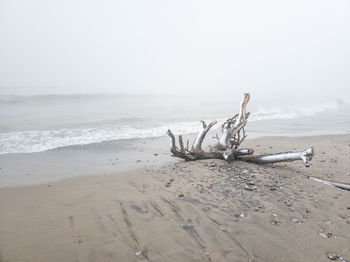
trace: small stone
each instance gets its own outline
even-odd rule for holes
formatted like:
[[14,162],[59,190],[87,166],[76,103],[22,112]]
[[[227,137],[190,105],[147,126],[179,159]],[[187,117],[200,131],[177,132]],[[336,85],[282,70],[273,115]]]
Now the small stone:
[[157,152],[156,154],[155,152],[154,156],[158,156]]
[[173,182],[175,180],[172,178],[168,180],[170,181],[168,182]]
[[246,216],[244,215],[246,214],[242,213],[241,212],[240,217],[244,218]]
[[277,225],[279,221],[275,220],[273,220],[270,222],[274,225]]
[[168,182],[164,185],[167,187],[171,187],[171,182]]
[[187,230],[191,228],[191,226],[189,226],[186,224],[181,224],[181,227],[185,230]]
[[135,255],[138,256],[142,255],[142,250],[137,252],[136,251]]
[[260,208],[256,207],[255,206],[254,211],[258,212],[259,210],[260,212]]
[[179,193],[178,198],[184,197],[184,194],[180,194]]
[[327,255],[330,260],[337,260],[337,254],[333,253],[328,253]]
[[251,186],[245,185],[244,188],[245,190],[252,191],[256,189],[256,187],[255,186]]
[[136,160],[136,162],[141,162],[141,160]]
[[293,223],[298,223],[300,221],[296,218],[292,218],[291,221]]
[[292,212],[294,212],[296,210],[292,207],[291,207],[288,209]]
[[210,256],[211,255],[210,252],[205,252],[206,257],[207,256]]
[[272,215],[273,217],[277,217],[278,215],[273,213]]
[[332,235],[332,233],[325,231],[321,230],[320,232],[319,230],[319,235],[325,238],[330,238]]

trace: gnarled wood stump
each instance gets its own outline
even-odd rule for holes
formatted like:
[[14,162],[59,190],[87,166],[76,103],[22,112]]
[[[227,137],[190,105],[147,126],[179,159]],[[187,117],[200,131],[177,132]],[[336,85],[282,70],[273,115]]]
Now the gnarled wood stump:
[[239,147],[247,136],[244,128],[247,122],[250,113],[245,112],[250,98],[250,93],[245,93],[240,104],[239,113],[228,119],[222,124],[222,133],[220,137],[216,136],[218,142],[212,146],[209,146],[210,151],[204,151],[202,148],[202,144],[208,132],[218,121],[213,121],[207,125],[204,121],[201,121],[202,125],[202,129],[198,134],[193,143],[192,147],[190,149],[188,142],[186,148],[184,145],[182,135],[179,135],[179,149],[176,145],[175,135],[169,129],[167,133],[170,137],[170,150],[175,157],[181,158],[187,161],[192,161],[202,159],[222,159],[228,161],[232,161],[236,159],[260,164],[271,163],[286,161],[302,160],[307,167],[309,162],[312,158],[314,153],[312,147],[303,150],[261,155],[253,155],[254,151],[253,149],[239,149]]

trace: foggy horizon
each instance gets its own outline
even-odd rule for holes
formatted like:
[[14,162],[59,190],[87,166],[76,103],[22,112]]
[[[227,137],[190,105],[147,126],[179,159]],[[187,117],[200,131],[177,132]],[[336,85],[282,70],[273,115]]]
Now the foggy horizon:
[[184,1],[176,2],[150,1],[117,2],[77,1],[16,1],[2,0],[0,6],[0,95],[106,94],[193,95],[197,94],[222,96],[226,94],[239,96],[244,92],[249,92],[258,97],[276,96],[281,97],[350,97],[350,11],[350,1],[294,1],[290,3],[276,1],[258,2],[219,1],[214,3],[207,1]]

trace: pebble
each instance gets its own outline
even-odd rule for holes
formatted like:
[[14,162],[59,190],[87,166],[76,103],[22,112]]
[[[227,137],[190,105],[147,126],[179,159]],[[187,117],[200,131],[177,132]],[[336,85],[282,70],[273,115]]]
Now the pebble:
[[333,253],[328,253],[327,255],[330,260],[337,260],[337,254]]
[[330,238],[332,235],[332,233],[325,231],[321,230],[320,232],[319,230],[319,235],[326,238]]
[[240,213],[240,217],[243,217],[241,218],[245,217],[245,215],[243,212],[241,215]]
[[171,182],[170,181],[166,183],[165,186],[167,187],[171,187]]
[[142,255],[142,250],[137,252],[136,251],[135,255],[138,256]]
[[296,218],[292,218],[291,221],[293,223],[298,223],[300,221]]
[[188,230],[192,227],[186,224],[181,224],[181,226],[184,230]]
[[178,198],[184,197],[184,194],[180,194],[179,193]]
[[296,210],[292,207],[291,207],[288,209],[292,212],[294,212]]
[[254,188],[247,185],[245,185],[244,188],[245,190],[252,191],[254,190]]
[[273,220],[270,222],[274,225],[277,225],[279,221],[275,220]]

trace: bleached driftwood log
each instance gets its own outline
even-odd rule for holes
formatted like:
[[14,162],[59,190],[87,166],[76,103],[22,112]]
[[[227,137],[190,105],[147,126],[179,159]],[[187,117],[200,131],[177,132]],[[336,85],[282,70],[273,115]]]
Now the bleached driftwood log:
[[323,179],[311,176],[309,176],[309,179],[322,183],[328,185],[332,186],[345,190],[350,191],[350,184],[344,183],[333,181]]
[[190,161],[202,159],[221,159],[231,161],[237,159],[249,162],[260,163],[258,164],[272,163],[286,161],[302,160],[307,167],[309,162],[312,158],[313,154],[313,148],[311,147],[304,150],[254,156],[253,157],[254,149],[238,149],[238,148],[247,136],[244,129],[250,113],[245,111],[250,98],[250,93],[245,93],[240,104],[239,113],[226,120],[221,127],[222,133],[221,137],[215,135],[218,141],[214,146],[209,146],[210,151],[204,151],[202,148],[202,144],[208,132],[218,121],[213,121],[207,125],[204,121],[201,121],[203,127],[195,139],[191,148],[189,148],[188,140],[186,148],[184,145],[182,135],[179,135],[179,149],[176,145],[175,135],[169,129],[167,133],[170,137],[170,150],[174,156]]
[[259,163],[263,164],[267,163],[284,162],[288,161],[301,160],[304,162],[305,166],[307,166],[309,161],[312,159],[313,153],[313,148],[311,147],[306,149],[297,151],[292,151],[273,154],[265,155],[248,156],[244,157],[239,157],[240,160],[243,160],[249,162]]

